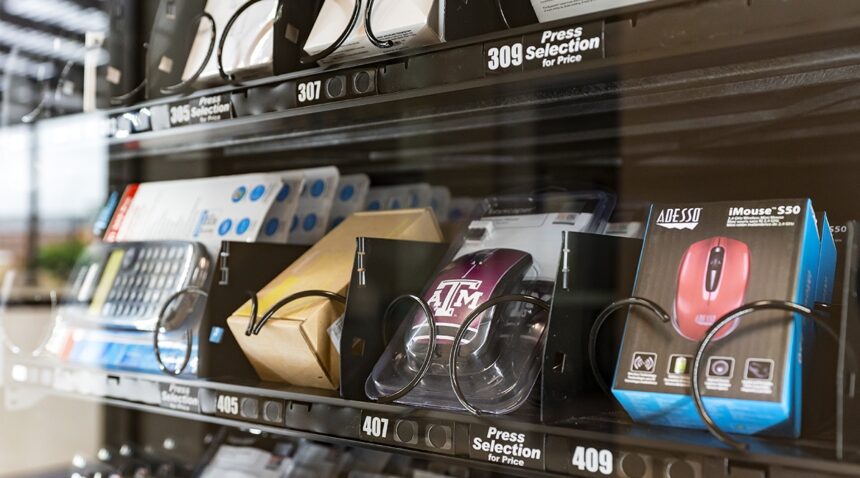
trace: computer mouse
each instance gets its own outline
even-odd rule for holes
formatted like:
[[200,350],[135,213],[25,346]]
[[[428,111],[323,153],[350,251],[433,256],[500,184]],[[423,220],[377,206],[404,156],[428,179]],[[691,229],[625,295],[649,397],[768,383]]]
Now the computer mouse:
[[[451,262],[439,273],[425,294],[424,299],[433,311],[437,327],[437,352],[446,355],[461,325],[470,312],[491,298],[519,291],[525,275],[534,262],[530,254],[521,250],[499,248],[482,250],[464,255]],[[478,354],[486,347],[492,320],[493,308],[471,324],[461,343],[461,354]],[[406,336],[408,352],[421,360],[429,342],[429,329],[424,313],[420,311],[414,316],[412,329]]]
[[[685,252],[680,262],[674,308],[673,324],[677,332],[689,340],[700,341],[716,320],[730,311],[744,304],[750,269],[751,257],[749,247],[744,242],[721,236],[699,241],[691,245]],[[720,339],[731,333],[738,326],[739,320],[726,325],[714,338]]]

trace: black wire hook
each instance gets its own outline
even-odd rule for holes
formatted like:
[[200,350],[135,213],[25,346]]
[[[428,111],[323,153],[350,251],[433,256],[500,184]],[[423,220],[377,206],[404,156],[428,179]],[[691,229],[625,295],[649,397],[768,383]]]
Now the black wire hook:
[[256,323],[258,312],[258,298],[256,293],[252,291],[247,291],[250,297],[252,307],[248,325],[245,331],[245,336],[252,336]]
[[344,31],[341,34],[331,45],[315,55],[302,55],[299,61],[303,64],[310,64],[315,63],[324,58],[330,55],[336,50],[341,47],[357,24],[361,13],[362,0],[355,0],[355,6],[348,24]]
[[[138,95],[141,91],[145,89],[148,83],[148,71],[146,71],[143,78],[140,83],[131,90],[126,93],[116,96],[110,98],[109,101],[112,106],[119,106],[124,104]],[[149,45],[149,42],[142,44],[143,56],[147,57]],[[148,61],[145,69],[148,70]]]
[[502,22],[506,29],[511,29],[510,24],[506,15],[504,9],[502,2],[504,0],[495,0],[496,9]]
[[374,33],[372,27],[372,12],[375,0],[368,0],[367,7],[365,13],[365,33],[369,41],[376,47],[382,49],[390,48],[394,46],[394,42],[390,40],[381,41]]
[[263,0],[248,0],[239,7],[233,14],[225,25],[225,26],[218,43],[218,48],[216,56],[218,71],[221,78],[229,82],[233,82],[236,76],[225,72],[223,65],[223,50],[229,33],[237,19],[251,6]]
[[[334,292],[323,290],[309,290],[296,293],[282,299],[276,303],[269,309],[265,312],[260,321],[253,328],[253,334],[258,335],[267,322],[273,317],[275,313],[283,307],[292,302],[303,298],[312,297],[324,297],[342,304],[346,304],[346,297]],[[256,306],[254,306],[252,312],[251,322],[255,321],[256,311]],[[252,329],[252,324],[249,323],[248,329]],[[256,303],[256,296],[254,296],[253,302]]]
[[433,352],[435,349],[437,336],[436,327],[436,322],[432,310],[425,300],[415,295],[409,294],[404,294],[394,299],[387,308],[383,316],[383,324],[385,324],[398,303],[404,300],[411,300],[417,302],[419,306],[423,311],[427,319],[430,337],[430,343],[428,347],[423,361],[417,372],[409,382],[400,389],[390,394],[378,396],[375,400],[380,403],[388,403],[393,402],[401,398],[413,390],[420,382],[424,378],[432,363]]
[[[780,300],[762,300],[743,305],[729,312],[720,318],[712,325],[699,345],[692,364],[692,394],[695,406],[708,431],[722,442],[740,451],[748,450],[748,445],[734,438],[718,426],[705,408],[699,378],[700,378],[704,354],[711,342],[724,326],[744,316],[757,311],[770,310],[780,310],[798,314],[822,327],[826,332],[838,342],[839,336],[825,321],[821,314],[805,306],[791,302]],[[849,347],[848,352],[852,361],[856,364],[853,349]]]
[[462,340],[467,332],[469,327],[475,319],[488,309],[501,303],[514,302],[525,302],[539,307],[548,312],[550,309],[550,304],[542,300],[535,297],[521,294],[511,294],[490,299],[476,308],[467,316],[459,327],[457,335],[455,336],[449,358],[449,373],[451,386],[458,401],[465,409],[474,415],[480,415],[484,413],[478,408],[472,405],[465,396],[461,389],[457,372],[457,362]]
[[[191,21],[197,24],[199,29],[200,22],[205,18],[210,22],[211,30],[209,45],[206,55],[201,63],[195,71],[193,75],[177,84],[167,86],[160,89],[161,94],[168,95],[182,91],[196,82],[207,66],[211,58],[216,43],[217,31],[216,23],[212,15],[207,12],[202,12]],[[191,31],[196,33],[196,29]]]
[[195,287],[188,287],[177,292],[172,295],[165,301],[160,310],[153,334],[153,347],[155,356],[159,367],[162,372],[169,375],[178,376],[182,374],[190,361],[193,344],[193,333],[190,328],[185,331],[186,346],[183,360],[178,368],[172,370],[165,365],[162,358],[159,343],[160,333],[163,327],[164,316],[171,303],[180,297],[186,294],[197,295],[205,298],[209,296],[205,290]]
[[605,308],[598,316],[593,324],[589,334],[588,349],[588,353],[591,369],[595,379],[600,387],[607,396],[612,396],[611,389],[604,379],[597,364],[597,341],[600,330],[607,319],[618,310],[627,307],[639,306],[648,310],[662,322],[665,323],[671,322],[671,318],[660,305],[648,299],[637,297],[630,297],[625,299],[614,302]]

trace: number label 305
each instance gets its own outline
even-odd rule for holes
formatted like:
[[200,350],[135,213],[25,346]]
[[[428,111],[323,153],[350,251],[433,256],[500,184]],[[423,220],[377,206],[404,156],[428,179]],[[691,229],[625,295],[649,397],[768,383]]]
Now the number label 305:
[[614,471],[614,459],[613,454],[610,450],[604,449],[599,449],[581,446],[577,446],[573,453],[571,463],[573,467],[581,471],[586,471],[590,473],[598,473],[604,475],[612,475]]

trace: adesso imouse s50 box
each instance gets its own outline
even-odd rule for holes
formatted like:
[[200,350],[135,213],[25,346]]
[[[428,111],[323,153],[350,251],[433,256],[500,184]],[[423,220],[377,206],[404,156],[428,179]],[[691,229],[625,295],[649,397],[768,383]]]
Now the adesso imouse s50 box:
[[[704,428],[690,393],[692,362],[697,347],[714,321],[739,306],[760,300],[783,300],[811,306],[817,300],[829,301],[836,251],[825,216],[821,240],[810,199],[652,206],[633,294],[656,302],[673,318],[665,324],[638,307],[629,313],[613,385],[614,395],[634,420],[679,427]],[[802,358],[804,339],[814,327],[801,317],[781,311],[763,311],[748,315],[723,328],[709,347],[702,370],[704,403],[717,425],[729,432],[796,436],[800,434]]]

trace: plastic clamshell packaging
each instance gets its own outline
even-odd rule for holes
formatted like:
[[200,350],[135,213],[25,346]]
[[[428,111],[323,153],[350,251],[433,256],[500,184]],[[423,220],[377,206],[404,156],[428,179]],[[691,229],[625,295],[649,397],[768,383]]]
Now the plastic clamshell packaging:
[[[503,196],[486,199],[462,237],[453,244],[444,268],[428,283],[423,295],[434,314],[437,336],[430,368],[415,388],[397,402],[414,406],[456,410],[464,409],[451,390],[449,362],[454,339],[465,318],[481,304],[494,297],[511,294],[529,295],[550,303],[559,258],[563,231],[598,232],[603,228],[614,203],[614,197],[600,192],[571,193],[554,192],[534,195]],[[545,328],[549,313],[534,305],[519,301],[510,301],[491,307],[473,321],[461,341],[457,369],[461,390],[471,404],[486,413],[505,414],[518,409],[528,398],[540,372]],[[409,309],[400,327],[366,382],[365,391],[370,398],[377,398],[395,393],[415,377],[430,348],[428,324],[423,312],[416,306]]]

